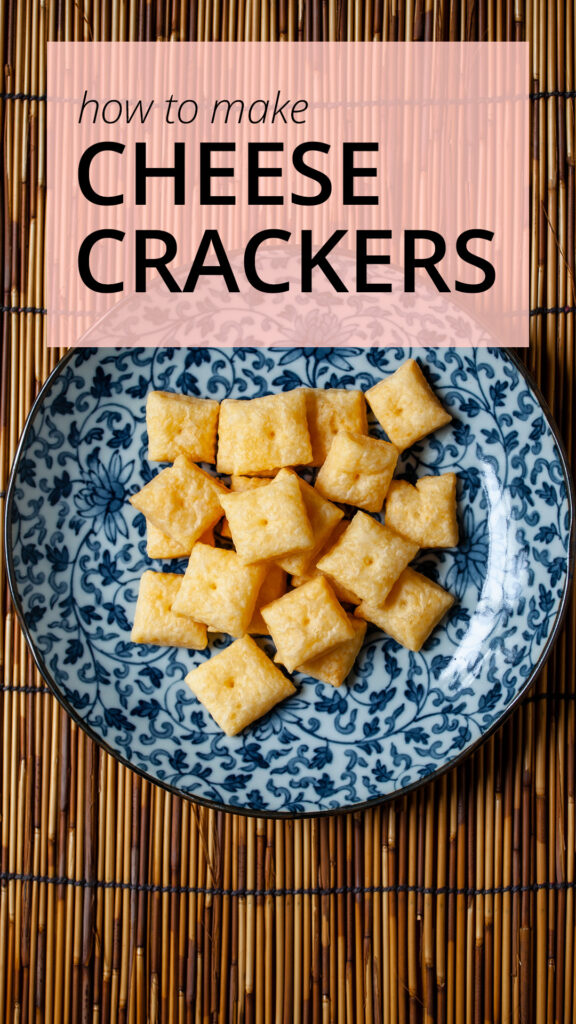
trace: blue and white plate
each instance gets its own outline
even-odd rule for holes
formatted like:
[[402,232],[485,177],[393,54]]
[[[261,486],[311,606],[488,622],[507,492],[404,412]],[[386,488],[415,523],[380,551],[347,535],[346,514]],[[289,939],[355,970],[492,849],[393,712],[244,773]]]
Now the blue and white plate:
[[[501,350],[410,348],[77,349],[62,361],[41,393],[25,429],[10,484],[6,529],[9,576],[15,603],[42,676],[76,721],[111,753],[155,781],[212,806],[276,815],[315,814],[378,802],[447,767],[487,735],[523,693],[543,663],[558,628],[569,586],[573,503],[565,459],[548,413],[518,362]],[[173,569],[174,563],[151,563],[145,552],[144,519],[126,502],[159,468],[146,459],[145,401],[148,390],[161,389],[217,398],[256,396],[298,386],[368,388],[411,356],[418,357],[454,422],[408,451],[400,464],[400,474],[413,481],[419,474],[458,472],[461,542],[456,550],[420,553],[416,566],[457,596],[455,607],[417,655],[372,629],[353,674],[339,690],[301,677],[297,694],[234,739],[223,734],[183,682],[187,672],[211,654],[131,644],[130,633],[140,576],[147,567]]]

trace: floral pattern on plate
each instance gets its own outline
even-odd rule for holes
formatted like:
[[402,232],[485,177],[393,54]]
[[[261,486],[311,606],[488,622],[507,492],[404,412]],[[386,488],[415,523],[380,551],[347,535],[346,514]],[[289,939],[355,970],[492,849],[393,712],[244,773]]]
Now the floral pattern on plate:
[[[51,687],[90,734],[140,772],[181,792],[215,805],[263,813],[317,813],[356,806],[394,794],[449,765],[486,734],[524,690],[554,636],[569,582],[572,499],[563,458],[546,414],[516,362],[500,349],[333,348],[149,349],[79,349],[64,360],[44,390],[25,431],[10,488],[7,537],[11,586],[36,658]],[[353,675],[339,690],[299,676],[297,694],[235,738],[226,738],[184,683],[186,672],[211,654],[131,644],[130,631],[140,576],[149,567],[173,572],[175,563],[150,562],[145,553],[145,521],[126,500],[160,469],[146,459],[145,401],[148,390],[163,389],[216,398],[251,397],[300,386],[368,388],[411,355],[419,359],[441,399],[454,416],[452,424],[414,446],[402,456],[398,472],[407,479],[454,470],[458,475],[461,541],[457,550],[420,552],[415,566],[457,595],[455,607],[417,655],[371,627]],[[212,650],[228,642],[218,637]]]

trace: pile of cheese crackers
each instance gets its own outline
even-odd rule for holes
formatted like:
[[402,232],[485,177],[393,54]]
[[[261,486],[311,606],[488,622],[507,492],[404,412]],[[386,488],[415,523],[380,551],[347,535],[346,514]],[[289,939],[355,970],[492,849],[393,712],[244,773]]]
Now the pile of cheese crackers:
[[[150,460],[171,463],[129,500],[147,520],[147,554],[154,559],[189,558],[185,574],[146,571],[141,580],[132,634],[133,642],[206,649],[210,633],[228,633],[235,641],[188,674],[186,682],[227,735],[234,735],[296,691],[289,674],[295,671],[338,687],[347,677],[362,646],[368,620],[407,648],[417,652],[454,602],[449,592],[408,566],[421,548],[451,548],[458,543],[455,473],[421,477],[415,485],[393,478],[400,452],[452,419],[430,387],[417,362],[411,359],[366,392],[344,389],[300,389],[252,399],[217,401],[158,391],[148,394],[146,414]],[[366,400],[390,440],[368,436]],[[253,635],[270,635],[277,651],[274,663],[254,640]],[[313,487],[297,473],[301,467],[319,467]],[[198,463],[213,465],[230,483],[202,468]],[[385,508],[385,523],[373,517]],[[231,538],[232,547],[222,546],[221,538]]]

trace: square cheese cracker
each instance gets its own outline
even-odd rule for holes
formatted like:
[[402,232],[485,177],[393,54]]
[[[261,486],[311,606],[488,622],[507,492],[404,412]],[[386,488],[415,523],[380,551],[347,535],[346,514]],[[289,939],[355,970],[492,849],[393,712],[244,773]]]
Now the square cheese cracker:
[[382,440],[353,433],[349,431],[339,431],[335,436],[325,461],[318,474],[315,485],[320,494],[329,499],[353,505],[371,512],[379,512],[382,507],[396,467],[399,452],[394,445]]
[[350,614],[348,618],[355,635],[350,639],[342,642],[327,653],[322,654],[297,667],[297,671],[311,677],[338,687],[342,684],[351,671],[358,654],[362,646],[366,630],[366,622]]
[[454,597],[437,584],[408,567],[398,579],[382,606],[378,607],[367,602],[363,602],[356,611],[358,615],[374,623],[403,646],[415,652],[419,650],[454,602]]
[[452,417],[444,408],[433,392],[416,361],[410,358],[392,374],[378,383],[366,392],[366,398],[374,414],[386,432],[391,442],[401,451],[435,430],[449,423]]
[[295,692],[295,688],[291,682],[272,662],[251,637],[244,636],[189,673],[186,678],[186,682],[194,694],[228,736],[233,736],[269,711],[277,704]]
[[138,492],[130,497],[130,503],[161,531],[167,534],[190,551],[196,540],[219,520],[223,514],[220,497],[227,492],[227,488],[185,456],[176,457],[174,465],[163,470]]
[[418,552],[418,546],[408,539],[401,536],[363,512],[358,512],[337,542],[317,563],[319,569],[356,594],[358,598],[377,605],[382,603],[398,577]]
[[172,462],[181,454],[187,455],[194,462],[215,463],[215,457],[219,405],[218,401],[159,391],[153,391],[148,394],[146,406],[146,420],[148,436],[148,458],[152,461],[163,461]]
[[268,605],[262,607],[261,612],[278,652],[278,658],[290,672],[299,665],[334,647],[345,640],[352,639],[354,631],[326,578],[319,577],[305,584]]
[[367,434],[368,429],[367,424],[366,405],[364,395],[361,391],[350,389],[329,389],[305,389],[307,417],[312,447],[312,465],[321,466],[325,460],[334,437],[339,430],[346,429],[358,434]]
[[177,614],[186,615],[211,627],[215,630],[237,637],[246,633],[254,612],[259,591],[264,579],[266,570],[263,566],[244,565],[234,551],[197,543],[192,550],[179,593],[172,608]]
[[[271,481],[269,477],[252,477],[231,475],[230,480],[230,491],[234,493],[257,488],[267,484]],[[222,537],[231,538],[231,532],[225,516],[220,525],[220,534]]]
[[172,606],[178,594],[184,577],[180,574],[145,571],[141,578],[131,638],[136,643],[181,647],[202,650],[207,647],[207,633],[206,626],[187,617],[172,612]]
[[458,545],[458,527],[456,509],[456,473],[446,473],[438,476],[422,477],[417,480],[415,487],[406,481],[400,480],[392,482],[386,500],[386,524],[403,535],[411,539],[422,548],[449,548]]
[[[338,507],[327,500],[313,487],[305,481],[293,474],[298,483],[313,535],[313,545],[304,550],[277,560],[278,562],[289,574],[304,575],[313,564],[319,554],[326,544],[343,517],[343,513]],[[285,473],[291,472],[284,469]]]
[[219,472],[238,475],[272,474],[276,470],[286,466],[310,464],[312,457],[312,452],[306,414],[306,402],[302,389],[247,400],[225,399],[220,408],[217,466]]
[[228,494],[221,499],[234,544],[240,558],[248,564],[268,560],[274,560],[292,552],[313,547],[314,536],[302,495],[297,474],[282,469],[273,480],[263,487]]

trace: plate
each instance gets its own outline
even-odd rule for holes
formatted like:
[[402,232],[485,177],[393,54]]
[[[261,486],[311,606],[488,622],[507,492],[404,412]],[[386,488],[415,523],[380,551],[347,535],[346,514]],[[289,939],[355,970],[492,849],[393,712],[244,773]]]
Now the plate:
[[[498,349],[346,348],[280,348],[77,349],[61,362],[39,396],[23,435],[10,482],[6,526],[7,557],[13,598],[37,664],[51,689],[80,725],[110,753],[154,781],[211,806],[272,815],[317,814],[379,802],[448,767],[487,735],[524,692],[541,666],[559,626],[570,580],[573,500],[564,454],[547,410],[516,359]],[[297,694],[235,738],[225,737],[183,682],[187,672],[210,653],[132,645],[129,637],[140,575],[151,564],[145,553],[144,521],[126,501],[158,468],[146,460],[145,399],[152,388],[216,397],[251,397],[297,386],[368,388],[411,356],[418,358],[454,421],[408,451],[398,471],[410,481],[419,475],[455,470],[458,474],[461,543],[456,550],[420,553],[416,567],[457,595],[455,607],[418,655],[403,649],[375,629],[369,632],[354,675],[339,690],[301,677]],[[154,568],[172,570],[175,563],[155,563]]]

